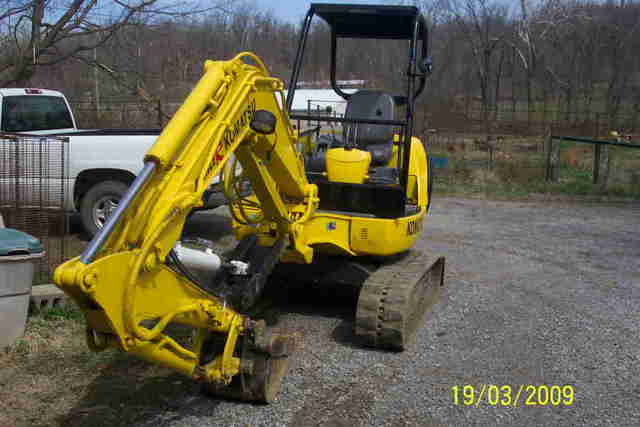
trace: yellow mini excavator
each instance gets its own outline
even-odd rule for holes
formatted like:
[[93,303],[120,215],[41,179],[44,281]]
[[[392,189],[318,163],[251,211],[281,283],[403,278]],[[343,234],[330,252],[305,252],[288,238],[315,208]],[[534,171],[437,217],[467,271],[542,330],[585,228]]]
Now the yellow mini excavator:
[[[415,100],[423,90],[431,67],[427,52],[427,29],[424,18],[414,6],[397,6],[312,4],[305,19],[287,96],[281,80],[270,76],[262,61],[251,53],[241,53],[228,61],[205,61],[203,76],[144,157],[144,166],[103,228],[79,256],[57,267],[53,281],[75,300],[86,316],[88,346],[95,351],[115,348],[179,372],[201,383],[208,393],[267,403],[275,398],[297,339],[294,333],[277,332],[250,316],[271,276],[295,269],[296,278],[313,277],[314,283],[342,283],[360,288],[354,330],[370,346],[403,351],[443,284],[444,258],[430,259],[412,248],[421,234],[431,198],[430,162],[421,141],[412,135]],[[394,95],[378,90],[362,90],[347,94],[336,85],[336,41],[339,37],[407,40],[406,94]],[[331,28],[331,79],[334,90],[347,101],[344,117],[295,116],[291,109],[312,17],[320,16]],[[215,176],[222,176],[232,218],[232,227],[238,245],[225,255],[180,242],[187,215],[203,205],[203,196]],[[330,144],[311,144],[314,150],[302,150],[304,137],[292,125],[292,120],[341,122],[343,133],[332,136]],[[192,331],[188,338],[172,336],[169,326],[178,324]]]

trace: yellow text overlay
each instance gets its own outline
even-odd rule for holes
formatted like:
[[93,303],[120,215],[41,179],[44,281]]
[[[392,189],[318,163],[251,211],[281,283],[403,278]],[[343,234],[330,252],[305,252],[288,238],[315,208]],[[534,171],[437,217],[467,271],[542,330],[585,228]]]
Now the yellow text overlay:
[[478,406],[481,404],[495,406],[508,406],[512,407],[525,406],[531,407],[540,406],[572,406],[576,397],[573,385],[536,385],[528,384],[516,386],[508,385],[483,384],[477,385],[465,384],[467,385],[455,385],[451,387],[451,395],[453,404],[463,406]]

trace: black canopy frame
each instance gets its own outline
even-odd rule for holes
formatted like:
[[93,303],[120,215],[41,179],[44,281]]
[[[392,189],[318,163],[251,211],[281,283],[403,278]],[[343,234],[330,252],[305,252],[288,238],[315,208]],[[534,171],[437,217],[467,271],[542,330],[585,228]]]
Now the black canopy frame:
[[[424,90],[431,63],[428,53],[428,30],[425,19],[416,6],[405,6],[312,3],[304,19],[287,94],[286,106],[291,118],[301,120],[326,120],[326,117],[292,114],[293,99],[302,65],[304,52],[312,19],[316,15],[323,19],[330,27],[331,35],[330,79],[333,90],[344,99],[348,100],[350,95],[339,88],[336,82],[337,38],[409,40],[409,58],[406,72],[407,82],[405,96],[393,96],[397,105],[406,105],[405,119],[393,122],[401,127],[402,170],[400,174],[400,185],[406,189],[408,178],[408,168],[410,156],[410,145],[414,127],[415,100]],[[332,118],[334,122],[377,124],[374,120],[353,120],[342,118]],[[418,55],[418,45],[421,49]]]

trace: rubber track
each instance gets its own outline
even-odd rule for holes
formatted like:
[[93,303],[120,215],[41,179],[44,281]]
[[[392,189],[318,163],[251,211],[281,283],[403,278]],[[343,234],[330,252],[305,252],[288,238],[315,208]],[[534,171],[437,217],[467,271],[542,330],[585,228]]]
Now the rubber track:
[[435,259],[426,255],[422,251],[412,250],[396,263],[383,265],[368,278],[361,289],[357,307],[355,325],[356,334],[364,339],[366,344],[375,347],[400,351],[405,349],[427,310],[437,299],[440,289],[443,285],[444,265],[445,261],[443,257]]

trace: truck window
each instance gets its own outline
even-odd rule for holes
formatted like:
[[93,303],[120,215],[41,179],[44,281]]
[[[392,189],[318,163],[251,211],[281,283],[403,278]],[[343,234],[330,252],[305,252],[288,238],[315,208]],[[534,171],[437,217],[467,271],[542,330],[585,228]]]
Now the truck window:
[[71,116],[66,104],[63,98],[54,96],[8,96],[3,98],[2,109],[2,120],[1,127],[3,131],[10,132],[23,132],[56,129],[72,128],[73,124]]

